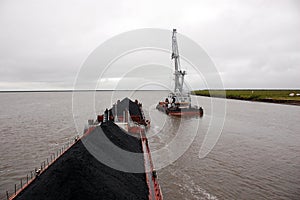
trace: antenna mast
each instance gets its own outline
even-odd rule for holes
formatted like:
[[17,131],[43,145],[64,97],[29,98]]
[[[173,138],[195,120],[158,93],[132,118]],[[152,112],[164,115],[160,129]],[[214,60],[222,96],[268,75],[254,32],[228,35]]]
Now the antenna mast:
[[[174,92],[180,92],[180,94],[182,94],[184,79],[184,77],[186,73],[187,72],[179,70],[180,64],[179,54],[177,41],[176,34],[176,29],[173,29],[172,40],[172,54],[171,58],[174,59],[175,63],[175,73],[174,71],[175,79],[175,87]],[[181,77],[181,82],[180,80]]]

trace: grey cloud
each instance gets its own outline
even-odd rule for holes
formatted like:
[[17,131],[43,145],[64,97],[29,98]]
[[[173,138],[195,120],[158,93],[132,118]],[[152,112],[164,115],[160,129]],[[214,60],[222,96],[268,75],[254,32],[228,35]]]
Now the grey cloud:
[[269,0],[241,1],[236,0],[224,1],[158,1],[144,2],[136,0],[132,1],[39,1],[35,0],[19,1],[4,1],[0,1],[0,84],[0,90],[11,89],[15,87],[19,89],[34,89],[39,83],[44,82],[39,86],[45,89],[71,87],[75,79],[77,71],[92,50],[109,38],[120,33],[134,29],[149,27],[168,29],[177,28],[179,32],[189,37],[204,47],[215,62],[225,83],[225,87],[234,88],[252,87],[267,88],[300,88],[299,76],[300,72],[300,4],[298,0],[276,1]]

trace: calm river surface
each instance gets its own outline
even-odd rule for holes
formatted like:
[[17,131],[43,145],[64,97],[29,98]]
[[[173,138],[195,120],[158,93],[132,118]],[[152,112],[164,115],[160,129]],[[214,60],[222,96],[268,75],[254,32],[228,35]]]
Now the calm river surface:
[[[166,146],[177,135],[183,135],[196,131],[196,135],[188,149],[176,160],[157,172],[165,199],[300,199],[300,107],[296,106],[227,100],[227,108],[224,127],[221,135],[213,150],[203,159],[198,158],[200,148],[208,129],[210,128],[211,112],[211,99],[206,97],[194,97],[204,108],[205,113],[203,118],[183,119],[166,116],[155,109],[156,103],[167,95],[165,91],[113,92],[106,91],[94,93],[82,92],[80,97],[76,99],[73,107],[78,112],[72,113],[72,92],[52,92],[0,93],[0,199],[5,197],[5,190],[13,191],[15,183],[19,184],[20,178],[24,178],[30,171],[37,167],[65,144],[74,139],[76,128],[80,129],[80,124],[75,126],[74,119],[83,118],[82,125],[86,122],[85,117],[95,118],[95,113],[101,113],[118,99],[129,95],[133,99],[138,98],[143,104],[145,115],[151,119],[151,129],[148,135],[151,149],[154,152]],[[94,112],[90,112],[84,105],[89,106],[91,98],[95,98]],[[158,167],[161,158],[154,155],[154,164]],[[80,112],[87,114],[79,117]],[[226,101],[221,98],[216,101]],[[176,128],[179,123],[181,128]]]

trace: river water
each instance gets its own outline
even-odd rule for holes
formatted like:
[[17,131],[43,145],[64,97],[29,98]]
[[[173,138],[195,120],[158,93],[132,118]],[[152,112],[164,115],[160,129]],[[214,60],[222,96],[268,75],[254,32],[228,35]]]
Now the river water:
[[[224,127],[220,136],[211,152],[205,158],[199,158],[199,150],[211,125],[211,99],[206,97],[194,97],[204,108],[204,118],[181,118],[168,117],[155,109],[155,104],[168,93],[163,91],[113,92],[106,91],[93,93],[83,92],[76,98],[72,107],[72,92],[52,92],[0,93],[0,197],[4,199],[6,190],[13,191],[15,183],[19,184],[20,178],[24,178],[30,171],[37,167],[65,144],[73,140],[76,133],[76,127],[81,135],[80,123],[84,124],[87,116],[92,117],[97,113],[101,113],[118,99],[127,96],[139,99],[143,104],[145,114],[151,121],[151,127],[148,136],[155,166],[161,166],[160,162],[166,161],[165,156],[155,153],[167,147],[171,141],[179,135],[187,136],[191,133],[195,133],[191,143],[183,153],[170,159],[170,163],[158,169],[159,180],[165,199],[300,199],[300,107],[296,106],[219,99],[215,100],[227,105]],[[95,99],[94,112],[88,111],[91,97]],[[80,112],[87,114],[79,117]],[[180,143],[177,148],[181,148]]]

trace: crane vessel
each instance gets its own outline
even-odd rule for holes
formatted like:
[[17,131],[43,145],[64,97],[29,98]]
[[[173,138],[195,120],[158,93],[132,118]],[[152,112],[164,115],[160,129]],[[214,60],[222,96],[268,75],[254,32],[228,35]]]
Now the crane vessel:
[[191,105],[191,97],[189,92],[188,91],[184,91],[183,87],[184,85],[184,78],[187,73],[183,70],[181,70],[180,59],[176,35],[177,33],[176,29],[173,29],[172,38],[172,52],[171,59],[175,61],[174,62],[175,72],[174,73],[175,87],[173,92],[169,93],[168,97],[166,97],[164,101],[160,101],[156,107],[158,110],[172,116],[198,116],[202,117],[203,115],[203,109],[201,106],[200,108]]

